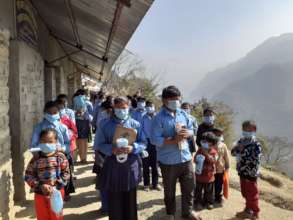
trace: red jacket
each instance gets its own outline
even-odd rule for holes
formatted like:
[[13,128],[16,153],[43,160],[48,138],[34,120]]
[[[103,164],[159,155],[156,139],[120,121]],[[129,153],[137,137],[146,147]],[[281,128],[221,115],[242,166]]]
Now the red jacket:
[[62,116],[60,120],[62,124],[63,124],[68,128],[70,136],[70,151],[73,152],[76,148],[76,140],[78,135],[77,132],[77,128],[75,122],[71,120],[68,116],[64,115],[65,116]]
[[208,153],[203,151],[200,147],[195,156],[195,157],[200,154],[204,156],[205,156],[205,158],[202,173],[201,175],[196,174],[196,181],[202,183],[209,183],[214,182],[215,178],[214,175],[216,171],[215,165],[216,163],[217,151],[213,148],[210,149]]

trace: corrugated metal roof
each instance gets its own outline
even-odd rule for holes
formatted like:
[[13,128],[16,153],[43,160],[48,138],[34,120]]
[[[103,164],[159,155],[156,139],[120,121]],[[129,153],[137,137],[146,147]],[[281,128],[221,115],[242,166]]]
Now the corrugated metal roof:
[[[72,59],[84,65],[87,65],[98,73],[101,71],[102,63],[102,58],[105,56],[106,48],[114,19],[116,10],[117,10],[118,0],[31,0],[41,16],[55,36],[63,40],[62,45],[68,53],[78,50],[68,44],[69,42],[73,45],[81,44],[83,49],[95,55],[96,57],[90,55],[84,52],[80,52],[71,56]],[[131,6],[129,7],[123,5],[118,22],[117,28],[115,33],[107,55],[108,62],[105,65],[105,71],[109,70],[124,48],[141,21],[152,4],[154,0],[130,0]]]

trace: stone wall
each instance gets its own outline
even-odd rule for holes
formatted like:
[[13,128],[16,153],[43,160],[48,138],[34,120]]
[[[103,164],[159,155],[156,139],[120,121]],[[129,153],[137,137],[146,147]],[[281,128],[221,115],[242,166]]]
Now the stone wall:
[[10,110],[10,126],[12,139],[11,144],[13,164],[12,165],[14,174],[13,179],[15,188],[14,201],[21,201],[25,200],[25,190],[23,178],[24,170],[27,163],[26,151],[28,150],[31,140],[32,132],[35,125],[37,123],[42,119],[44,103],[44,63],[42,57],[37,51],[22,41],[12,41],[10,50],[12,55],[11,61],[11,75],[9,83],[10,91],[10,105],[15,107]]
[[9,104],[8,100],[9,96],[9,90],[7,85],[9,76],[9,32],[6,30],[0,28],[0,187],[0,219],[6,220],[7,219],[13,219],[13,197],[12,170],[12,166],[10,144],[9,121],[8,110],[9,112]]

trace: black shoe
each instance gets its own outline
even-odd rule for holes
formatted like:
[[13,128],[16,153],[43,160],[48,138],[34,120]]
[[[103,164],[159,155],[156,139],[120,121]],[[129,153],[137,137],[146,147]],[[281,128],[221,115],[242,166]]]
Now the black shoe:
[[102,217],[108,216],[108,212],[104,210],[102,208],[98,210],[98,214],[101,218]]

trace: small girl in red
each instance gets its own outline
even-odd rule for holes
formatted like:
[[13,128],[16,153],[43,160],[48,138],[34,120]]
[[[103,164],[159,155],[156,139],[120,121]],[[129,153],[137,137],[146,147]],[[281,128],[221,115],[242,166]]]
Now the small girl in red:
[[[217,156],[216,146],[217,142],[217,137],[211,132],[207,132],[203,134],[201,142],[201,146],[197,152],[194,160],[196,163],[197,168],[196,171],[196,185],[194,193],[194,207],[199,210],[201,205],[205,206],[209,209],[213,209],[213,192],[215,177],[214,178],[215,171],[215,167]],[[199,171],[198,166],[202,163],[198,160],[203,160],[202,170],[201,168]]]

